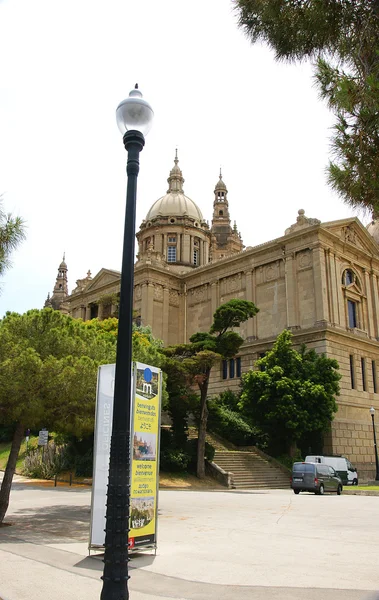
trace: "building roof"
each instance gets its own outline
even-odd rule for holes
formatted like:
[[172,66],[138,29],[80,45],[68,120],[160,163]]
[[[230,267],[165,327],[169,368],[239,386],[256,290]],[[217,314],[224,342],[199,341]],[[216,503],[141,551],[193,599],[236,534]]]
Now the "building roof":
[[151,207],[146,216],[146,221],[149,221],[156,217],[162,216],[167,217],[189,216],[200,222],[204,219],[200,209],[194,201],[184,194],[183,187],[184,180],[181,170],[178,165],[177,150],[176,152],[174,166],[171,171],[168,179],[169,187],[166,194],[157,200]]

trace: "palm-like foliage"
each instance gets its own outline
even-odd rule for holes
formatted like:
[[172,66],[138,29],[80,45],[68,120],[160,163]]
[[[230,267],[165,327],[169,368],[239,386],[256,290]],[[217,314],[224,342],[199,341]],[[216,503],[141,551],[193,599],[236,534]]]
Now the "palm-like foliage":
[[379,0],[235,0],[239,24],[252,42],[263,41],[273,49],[278,60],[295,60],[312,59],[315,64],[315,79],[322,98],[326,100],[337,117],[332,140],[332,158],[328,167],[328,181],[346,203],[353,207],[366,209],[378,213],[379,207]]
[[2,275],[6,269],[10,267],[10,255],[25,238],[25,225],[23,219],[19,217],[14,217],[9,213],[7,214],[3,209],[1,196],[0,199],[0,275]]

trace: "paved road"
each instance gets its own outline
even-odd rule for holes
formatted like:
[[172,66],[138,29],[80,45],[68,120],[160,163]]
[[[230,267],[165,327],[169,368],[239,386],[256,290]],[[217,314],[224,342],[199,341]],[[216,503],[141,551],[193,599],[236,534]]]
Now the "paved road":
[[[256,492],[218,492],[164,491],[160,493],[158,555],[140,555],[131,559],[131,600],[175,599],[179,600],[288,600],[319,600],[321,594],[324,600],[370,600],[377,597],[374,590],[379,590],[378,552],[379,540],[378,498],[365,496],[305,495],[294,496],[288,489]],[[4,600],[28,600],[41,597],[52,597],[56,600],[88,600],[100,597],[102,564],[100,557],[88,557],[87,547],[90,512],[90,490],[86,488],[40,488],[24,483],[19,477],[12,491],[11,504],[7,519],[12,525],[0,529],[0,597]]]

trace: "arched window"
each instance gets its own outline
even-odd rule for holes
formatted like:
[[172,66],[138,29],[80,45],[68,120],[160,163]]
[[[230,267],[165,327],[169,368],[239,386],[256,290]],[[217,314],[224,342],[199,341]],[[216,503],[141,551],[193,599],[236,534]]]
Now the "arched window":
[[343,274],[342,281],[342,283],[346,286],[348,286],[352,284],[356,281],[356,278],[354,272],[350,269],[346,269]]
[[223,212],[221,209],[219,212],[219,216],[223,216]]

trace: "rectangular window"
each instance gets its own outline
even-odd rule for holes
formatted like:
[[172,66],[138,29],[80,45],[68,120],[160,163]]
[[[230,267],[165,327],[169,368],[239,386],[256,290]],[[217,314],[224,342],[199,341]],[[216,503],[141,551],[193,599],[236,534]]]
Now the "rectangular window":
[[199,251],[196,249],[195,248],[193,255],[193,264],[197,266],[198,264]]
[[[263,353],[259,353],[259,359],[260,359],[264,358],[266,353],[265,352]],[[261,364],[259,367],[260,371],[264,371],[265,369],[264,365]]]
[[365,358],[362,357],[361,360],[362,381],[363,392],[364,391],[366,391],[366,375],[365,362]]
[[354,356],[352,355],[349,356],[350,362],[350,370],[351,384],[351,388],[354,389],[355,389],[355,379],[354,360]]
[[374,360],[372,360],[372,371],[373,385],[373,389],[374,393],[377,393],[377,380],[376,365],[376,361]]
[[170,262],[176,262],[176,246],[168,246],[167,257],[167,261]]
[[168,243],[176,243],[176,237],[174,236],[169,236],[168,239]]
[[237,377],[241,377],[241,357],[237,357],[236,360],[236,371]]
[[235,376],[235,363],[234,359],[231,359],[229,362],[229,376],[230,378],[234,378]]
[[228,368],[228,364],[227,360],[223,360],[222,363],[222,376],[224,380],[227,379]]
[[350,300],[347,301],[348,305],[348,316],[349,328],[355,328],[358,326],[357,323],[357,304],[354,302]]

